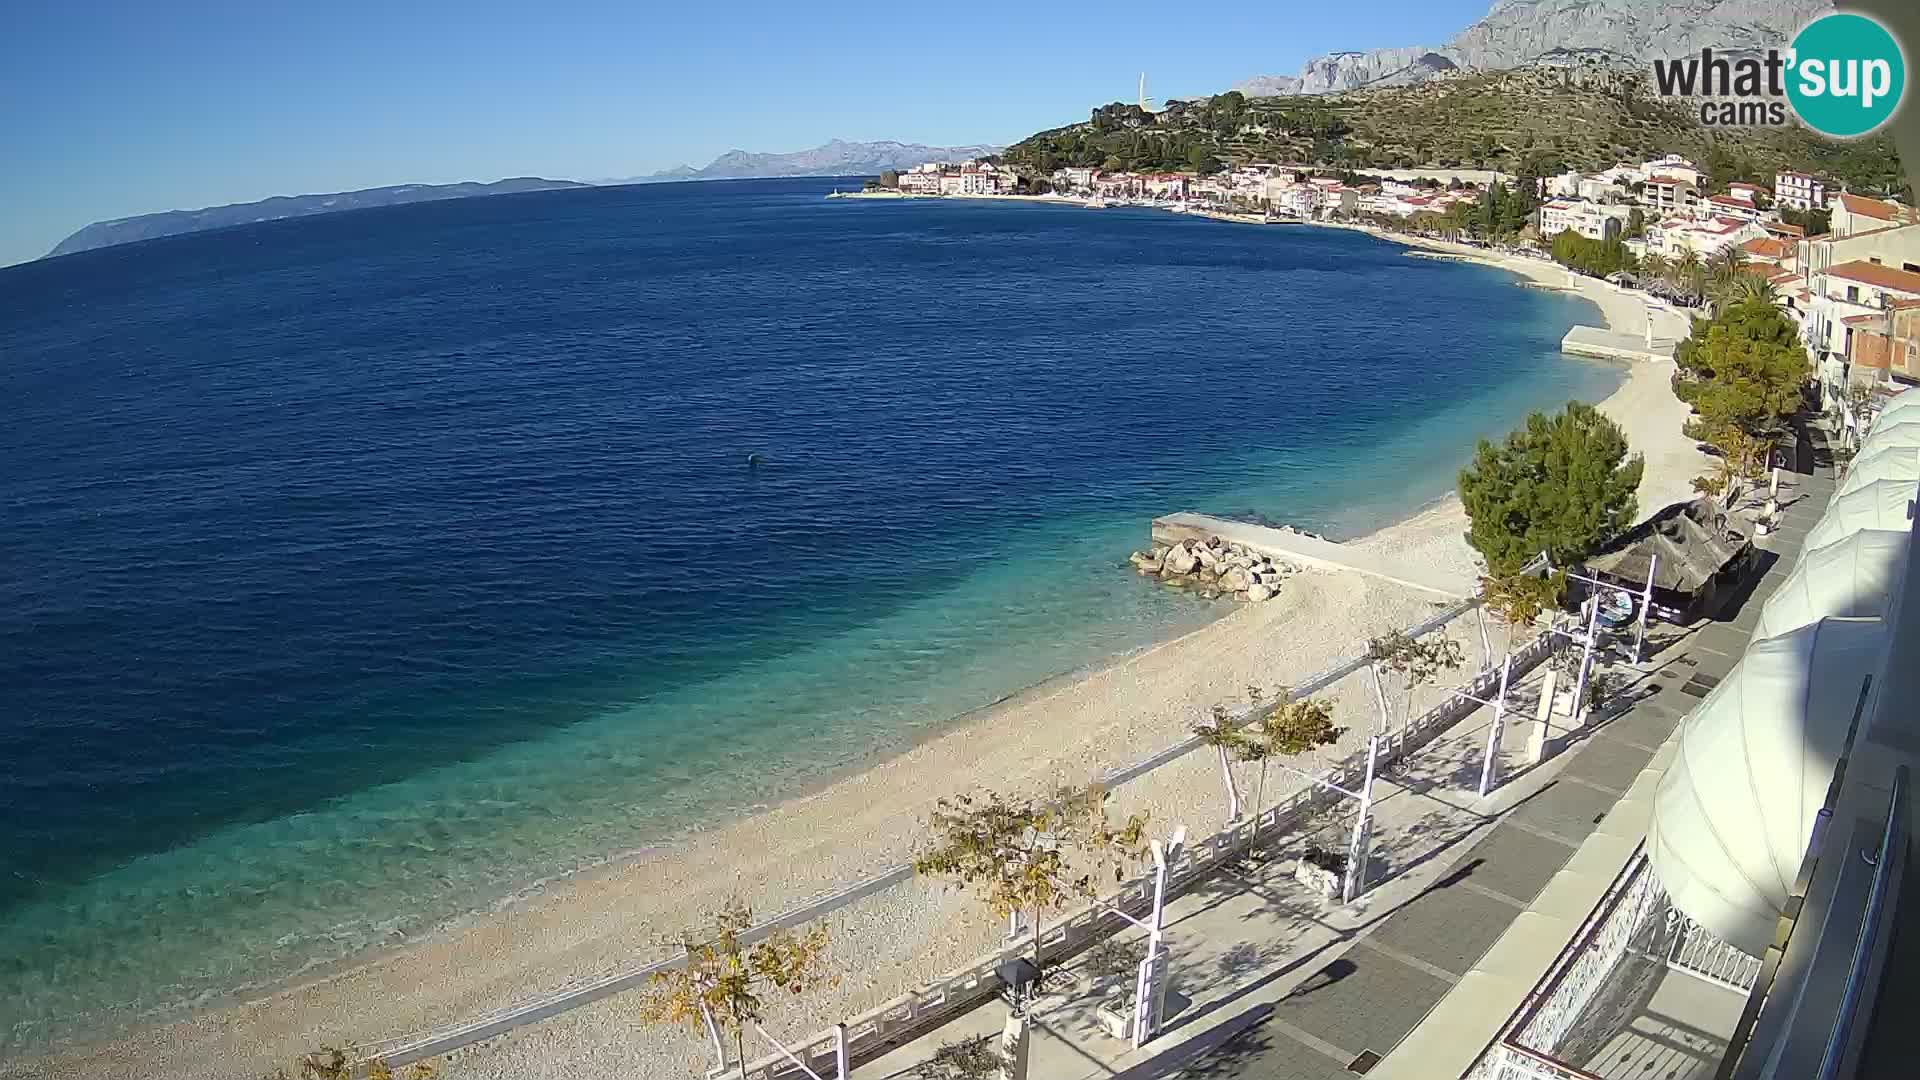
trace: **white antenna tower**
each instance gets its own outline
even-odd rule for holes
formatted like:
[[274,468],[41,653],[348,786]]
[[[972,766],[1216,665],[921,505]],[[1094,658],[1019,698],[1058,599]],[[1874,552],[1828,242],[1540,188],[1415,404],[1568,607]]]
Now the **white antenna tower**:
[[1138,106],[1143,112],[1156,112],[1155,108],[1147,95],[1147,74],[1143,72],[1139,75]]

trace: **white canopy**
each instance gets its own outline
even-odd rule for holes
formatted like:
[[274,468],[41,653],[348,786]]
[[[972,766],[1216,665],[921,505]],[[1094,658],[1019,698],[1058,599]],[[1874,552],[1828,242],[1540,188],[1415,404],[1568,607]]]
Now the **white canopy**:
[[1911,418],[1920,417],[1920,388],[1905,391],[1891,398],[1879,413],[1875,423],[1892,422],[1893,418],[1900,416]]
[[1883,635],[1880,620],[1827,620],[1749,646],[1739,664],[1684,722],[1678,754],[1657,788],[1647,842],[1651,863],[1674,905],[1724,941],[1754,956],[1764,953],[1796,875],[1846,737],[1864,677],[1877,666]]
[[[1885,445],[1858,455],[1849,467],[1845,478],[1836,490],[1834,498],[1838,498],[1879,480],[1894,480],[1912,483],[1920,480],[1920,446]],[[1920,413],[1915,413],[1916,419],[1920,419]]]
[[1779,636],[1829,617],[1882,617],[1904,574],[1910,534],[1902,531],[1866,529],[1816,549],[1806,549],[1793,570],[1765,602],[1751,638],[1756,641]]
[[1862,441],[1858,449],[1858,455],[1866,455],[1888,447],[1920,447],[1920,414],[1907,412],[1900,415],[1877,419]]
[[1823,547],[1863,529],[1911,531],[1908,508],[1917,490],[1914,481],[1878,480],[1833,500],[1803,542],[1803,551]]

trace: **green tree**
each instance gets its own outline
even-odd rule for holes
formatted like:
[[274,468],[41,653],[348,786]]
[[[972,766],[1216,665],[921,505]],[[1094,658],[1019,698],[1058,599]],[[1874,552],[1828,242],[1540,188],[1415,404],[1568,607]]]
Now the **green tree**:
[[1643,208],[1636,206],[1630,209],[1624,236],[1630,239],[1637,239],[1645,236],[1646,228],[1646,218]]
[[1203,176],[1218,174],[1224,168],[1206,145],[1196,143],[1186,155],[1186,163]]
[[889,169],[881,171],[878,178],[879,185],[884,188],[899,188],[899,176],[897,171]]
[[1115,882],[1122,879],[1125,865],[1141,858],[1145,850],[1146,815],[1134,815],[1116,827],[1105,813],[1106,790],[1096,785],[1081,790],[1062,789],[1051,800],[1011,800],[992,792],[979,797],[964,795],[940,800],[928,823],[933,839],[912,862],[917,875],[950,878],[962,886],[980,889],[995,914],[1030,913],[1035,968],[1040,968],[1041,914],[1077,898],[1092,899],[1097,893],[1095,877],[1085,864],[1111,865]]
[[765,997],[774,990],[798,996],[829,981],[820,969],[827,943],[827,930],[820,926],[804,935],[778,930],[750,946],[742,938],[752,923],[751,908],[732,900],[700,927],[683,932],[677,942],[683,953],[683,963],[653,975],[641,995],[637,1012],[644,1023],[687,1027],[697,1032],[712,1023],[730,1032],[741,1067],[745,1068],[744,1027],[764,1019]]
[[1481,440],[1472,463],[1459,473],[1459,494],[1472,523],[1466,539],[1486,560],[1493,577],[1510,575],[1543,550],[1557,566],[1578,561],[1631,523],[1638,509],[1635,494],[1645,467],[1640,454],[1628,455],[1628,444],[1619,426],[1592,406],[1575,400],[1552,417],[1536,411],[1500,445]]
[[1694,487],[1704,493],[1731,497],[1736,482],[1761,468],[1784,423],[1799,407],[1802,387],[1811,373],[1811,362],[1792,321],[1760,290],[1751,295],[1732,295],[1712,320],[1694,319],[1689,337],[1676,350],[1675,394],[1694,409],[1684,433],[1719,450],[1723,462],[1715,475],[1698,479]]

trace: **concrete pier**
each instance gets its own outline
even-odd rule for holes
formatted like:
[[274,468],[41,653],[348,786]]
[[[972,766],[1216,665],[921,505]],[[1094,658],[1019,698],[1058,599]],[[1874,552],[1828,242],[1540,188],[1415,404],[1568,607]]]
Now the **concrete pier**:
[[1596,327],[1582,325],[1573,327],[1562,340],[1562,352],[1574,355],[1634,362],[1666,360],[1673,356],[1675,344],[1672,340],[1654,337],[1650,348],[1645,334],[1623,333]]
[[1201,541],[1213,535],[1278,560],[1323,568],[1357,572],[1407,587],[1451,598],[1465,598],[1477,593],[1477,583],[1424,567],[1402,564],[1397,560],[1293,532],[1184,511],[1154,519],[1151,536],[1155,543],[1170,546],[1185,540]]

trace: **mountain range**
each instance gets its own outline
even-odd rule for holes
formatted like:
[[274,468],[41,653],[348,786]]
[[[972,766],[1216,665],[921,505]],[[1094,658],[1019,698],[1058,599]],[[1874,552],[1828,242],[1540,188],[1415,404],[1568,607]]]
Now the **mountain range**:
[[902,170],[933,161],[954,161],[996,154],[1003,148],[989,145],[938,147],[892,141],[856,142],[834,139],[818,147],[790,153],[757,153],[734,149],[720,155],[704,167],[697,169],[684,165],[645,176],[605,181],[610,184],[667,182],[693,180],[817,176],[868,176],[887,170]]
[[1366,87],[1407,85],[1463,69],[1487,71],[1511,69],[1542,62],[1600,59],[1640,66],[1657,56],[1680,56],[1703,48],[1752,50],[1784,45],[1805,22],[1834,8],[1830,0],[1496,0],[1488,14],[1441,46],[1411,46],[1334,53],[1309,59],[1297,75],[1257,75],[1235,87],[1250,96],[1337,93]]
[[439,185],[410,184],[379,187],[339,193],[273,197],[257,201],[191,210],[179,210],[133,216],[90,224],[71,234],[53,248],[50,257],[126,243],[250,223],[387,205],[590,186],[573,181],[518,177],[487,183],[468,182]]

